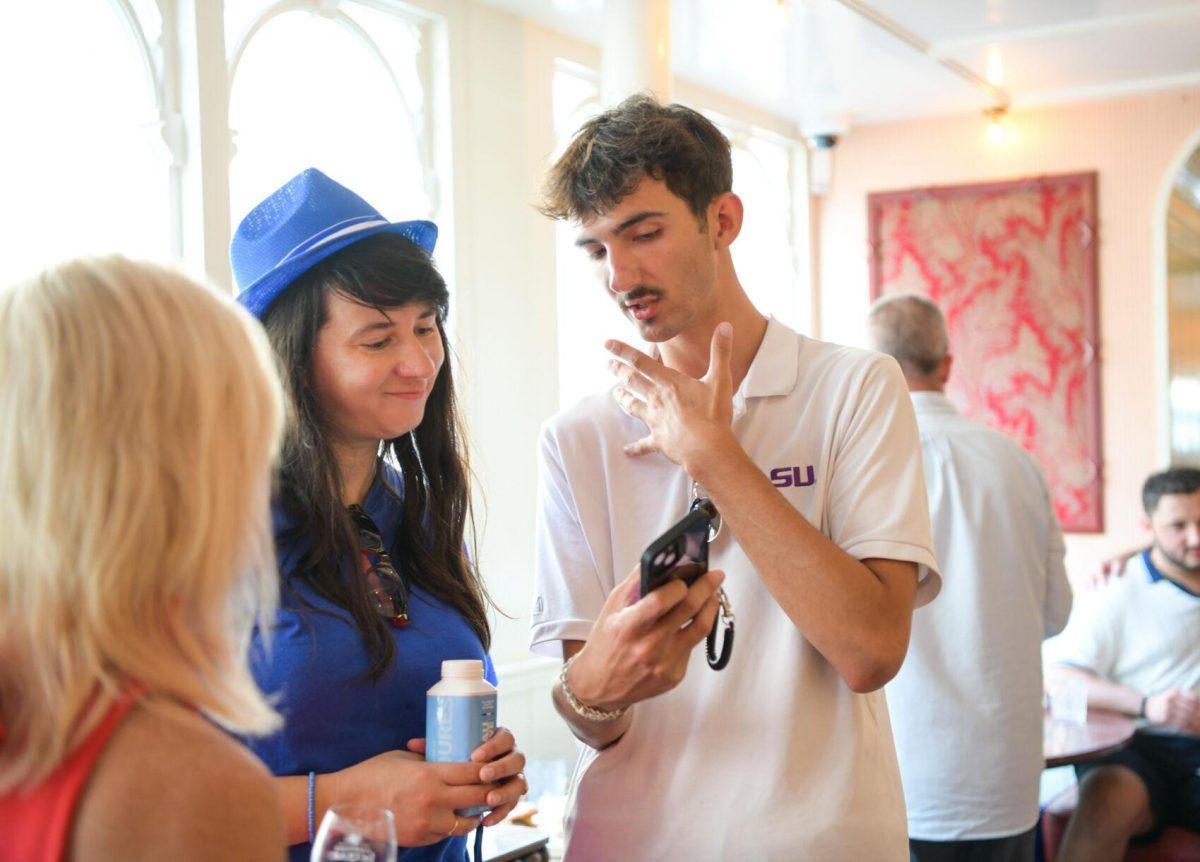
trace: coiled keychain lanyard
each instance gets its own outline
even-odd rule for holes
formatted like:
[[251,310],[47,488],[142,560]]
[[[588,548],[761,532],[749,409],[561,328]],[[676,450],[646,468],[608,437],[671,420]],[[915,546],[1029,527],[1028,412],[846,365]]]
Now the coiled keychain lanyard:
[[[728,598],[723,588],[718,588],[717,595],[719,604],[718,613],[706,638],[706,656],[709,667],[718,671],[726,667],[732,655],[735,630],[735,616]],[[720,513],[711,499],[702,493],[700,486],[693,479],[691,486],[693,501],[688,509],[701,511],[708,518],[708,540],[710,545],[720,533],[723,523]],[[720,651],[717,651],[718,629],[723,627],[724,631]]]

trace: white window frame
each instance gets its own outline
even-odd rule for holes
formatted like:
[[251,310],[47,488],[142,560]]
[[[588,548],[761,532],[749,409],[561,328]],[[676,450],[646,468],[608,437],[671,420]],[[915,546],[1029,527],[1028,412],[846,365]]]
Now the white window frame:
[[[234,133],[229,124],[230,95],[240,61],[257,33],[274,18],[287,12],[306,11],[332,20],[350,32],[382,66],[394,86],[413,128],[423,172],[423,183],[444,236],[451,234],[447,87],[442,79],[445,66],[445,22],[432,12],[392,0],[353,0],[356,4],[409,19],[419,28],[421,49],[417,71],[425,97],[421,112],[410,110],[395,69],[371,34],[342,9],[342,0],[281,0],[264,6],[238,37],[227,57],[223,0],[157,0],[162,25],[159,40],[148,39],[146,28],[131,0],[108,0],[132,39],[158,112],[159,131],[169,155],[168,175],[171,254],[196,274],[232,291],[232,275],[227,251],[232,231],[230,207],[230,165],[234,151]],[[444,241],[445,261],[453,261],[452,244]]]

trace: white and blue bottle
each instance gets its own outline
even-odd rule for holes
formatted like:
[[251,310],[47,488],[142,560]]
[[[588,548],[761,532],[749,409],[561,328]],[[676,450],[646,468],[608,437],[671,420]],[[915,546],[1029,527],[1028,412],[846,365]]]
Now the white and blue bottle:
[[[426,761],[431,762],[468,762],[473,751],[494,734],[496,727],[497,689],[483,678],[483,662],[479,660],[448,660],[442,662],[442,680],[427,691],[426,728]],[[461,816],[474,817],[484,813],[488,809],[479,807],[455,812]]]

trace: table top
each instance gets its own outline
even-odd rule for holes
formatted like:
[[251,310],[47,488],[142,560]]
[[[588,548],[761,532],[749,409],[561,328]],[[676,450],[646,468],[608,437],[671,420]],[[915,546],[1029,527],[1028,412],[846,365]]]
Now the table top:
[[[484,829],[483,856],[484,862],[506,862],[523,859],[542,851],[543,855],[538,858],[549,858],[544,849],[550,840],[548,835],[534,828],[519,826],[506,823]],[[468,850],[473,852],[473,840],[468,840]]]
[[1133,720],[1121,714],[1104,710],[1089,709],[1086,724],[1078,725],[1051,718],[1047,712],[1044,717],[1044,754],[1047,767],[1060,766],[1098,758],[1114,752],[1123,747],[1135,733],[1136,726]]

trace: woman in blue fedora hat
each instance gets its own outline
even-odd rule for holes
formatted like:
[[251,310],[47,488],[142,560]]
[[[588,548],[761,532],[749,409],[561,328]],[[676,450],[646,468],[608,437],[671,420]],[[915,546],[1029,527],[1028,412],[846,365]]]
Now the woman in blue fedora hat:
[[[285,725],[279,733],[247,742],[278,778],[293,860],[307,859],[314,828],[331,804],[365,804],[393,810],[402,860],[464,860],[470,831],[502,820],[526,789],[523,758],[508,730],[499,730],[465,765],[424,761],[425,692],[440,679],[443,659],[482,659],[490,681],[488,598],[465,544],[470,508],[468,476],[443,328],[449,293],[430,256],[438,230],[429,221],[389,222],[359,197],[313,168],[296,176],[250,212],[237,229],[230,251],[242,303],[261,319],[280,362],[292,409],[283,444],[275,510],[275,533],[281,580],[281,606],[271,636],[255,642],[254,674],[266,693],[276,694]],[[472,807],[491,809],[482,819],[454,813]]]

